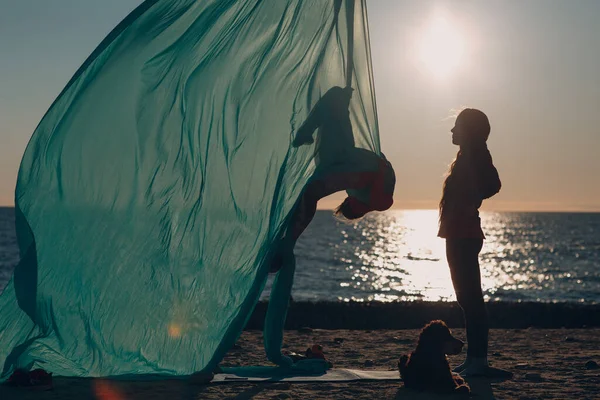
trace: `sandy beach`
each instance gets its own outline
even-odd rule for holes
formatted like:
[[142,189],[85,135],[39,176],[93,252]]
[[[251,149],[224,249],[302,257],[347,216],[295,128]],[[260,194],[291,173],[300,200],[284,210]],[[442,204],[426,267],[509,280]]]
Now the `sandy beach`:
[[[600,362],[600,329],[530,329],[495,329],[491,330],[490,359],[493,365],[514,371],[514,379],[496,383],[483,380],[470,380],[474,399],[600,399],[600,369],[592,369],[592,361]],[[46,392],[33,392],[28,390],[0,387],[0,400],[26,399],[64,399],[68,400],[91,399],[105,400],[212,399],[433,399],[444,397],[419,394],[404,389],[401,382],[358,382],[309,384],[285,383],[251,384],[244,383],[193,385],[184,380],[171,380],[147,382],[129,382],[88,379],[56,378],[54,390]],[[311,344],[318,343],[323,345],[328,358],[336,367],[362,369],[395,369],[398,357],[414,348],[419,330],[339,330],[302,329],[286,331],[284,351],[301,351]],[[221,366],[268,365],[262,345],[262,331],[244,331],[238,342],[223,361]],[[455,336],[464,339],[464,330],[454,329]],[[463,354],[450,359],[452,365],[462,360]]]

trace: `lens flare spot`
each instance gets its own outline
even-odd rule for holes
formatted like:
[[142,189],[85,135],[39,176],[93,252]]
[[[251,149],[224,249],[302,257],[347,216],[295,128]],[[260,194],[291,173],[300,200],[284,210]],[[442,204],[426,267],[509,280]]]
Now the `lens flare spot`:
[[173,323],[172,323],[168,325],[168,335],[173,338],[177,338],[181,337],[182,333],[182,329],[181,325]]
[[93,389],[97,400],[126,400],[126,398],[119,389],[116,388],[115,385],[105,380],[95,380],[93,384]]

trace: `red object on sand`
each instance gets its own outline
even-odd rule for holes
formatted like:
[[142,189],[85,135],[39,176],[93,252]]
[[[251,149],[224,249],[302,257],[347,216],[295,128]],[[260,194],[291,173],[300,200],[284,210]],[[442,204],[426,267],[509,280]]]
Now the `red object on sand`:
[[323,348],[321,345],[315,344],[312,347],[307,349],[306,354],[307,358],[316,358],[325,360],[325,356],[323,352]]
[[37,390],[49,390],[53,388],[52,374],[42,369],[37,369],[32,371],[28,371],[21,369],[16,369],[7,381],[7,384],[11,386],[22,387],[26,387]]

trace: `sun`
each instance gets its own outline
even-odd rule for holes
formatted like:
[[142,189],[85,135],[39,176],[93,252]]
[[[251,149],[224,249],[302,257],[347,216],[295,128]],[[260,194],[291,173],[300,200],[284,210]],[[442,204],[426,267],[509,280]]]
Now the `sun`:
[[454,75],[461,65],[464,59],[465,53],[465,39],[458,27],[452,24],[449,16],[441,15],[434,15],[418,36],[417,51],[417,55],[419,66],[429,72],[434,78],[441,79],[446,79]]

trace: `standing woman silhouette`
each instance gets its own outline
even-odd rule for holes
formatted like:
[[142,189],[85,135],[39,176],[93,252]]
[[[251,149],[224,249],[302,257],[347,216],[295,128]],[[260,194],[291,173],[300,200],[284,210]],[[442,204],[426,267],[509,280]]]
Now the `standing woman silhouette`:
[[501,183],[486,143],[490,132],[489,120],[483,112],[475,109],[465,109],[457,116],[452,133],[452,143],[460,147],[456,158],[443,185],[443,194],[440,203],[440,224],[438,236],[446,240],[446,253],[456,297],[465,317],[468,347],[466,361],[454,370],[466,376],[484,375],[490,377],[508,378],[512,376],[510,372],[490,367],[487,360],[488,344],[488,316],[482,293],[480,270],[478,258],[485,238],[481,226],[478,210],[483,200],[494,196],[501,189]]

